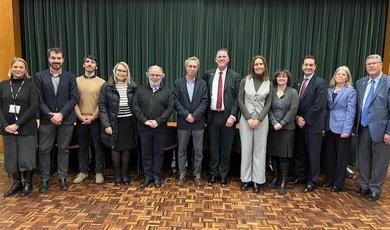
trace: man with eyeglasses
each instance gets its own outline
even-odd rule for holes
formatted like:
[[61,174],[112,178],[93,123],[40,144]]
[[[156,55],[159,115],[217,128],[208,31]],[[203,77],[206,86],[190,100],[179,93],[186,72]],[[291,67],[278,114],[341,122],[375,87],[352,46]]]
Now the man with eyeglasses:
[[141,182],[140,187],[144,188],[153,183],[156,188],[161,187],[161,171],[164,158],[163,152],[165,135],[167,126],[167,122],[172,112],[174,103],[172,94],[170,90],[162,85],[162,80],[165,76],[162,67],[155,65],[149,67],[147,74],[148,84],[142,85],[138,88],[134,96],[133,103],[133,110],[137,120],[137,125],[141,141],[142,161],[145,179]]
[[382,72],[383,65],[381,56],[377,54],[372,54],[366,57],[365,68],[368,76],[362,78],[357,81],[356,85],[358,104],[357,119],[358,147],[360,178],[359,177],[360,188],[357,194],[362,197],[366,198],[371,201],[375,201],[379,199],[384,181],[387,174],[388,166],[388,162],[390,155],[390,78]]

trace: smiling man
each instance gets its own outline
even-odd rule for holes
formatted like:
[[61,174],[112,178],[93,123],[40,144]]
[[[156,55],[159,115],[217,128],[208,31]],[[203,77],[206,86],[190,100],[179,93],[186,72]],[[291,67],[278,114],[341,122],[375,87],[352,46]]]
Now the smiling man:
[[[79,168],[80,172],[73,181],[73,183],[80,183],[88,177],[89,162],[93,159],[95,160],[94,164],[95,172],[95,182],[99,184],[104,182],[103,172],[104,168],[104,161],[105,159],[101,144],[100,138],[101,126],[99,116],[98,102],[100,90],[105,81],[96,75],[97,65],[97,58],[92,55],[88,55],[83,60],[84,75],[77,77],[77,85],[80,99],[75,106],[76,115],[78,119],[77,124],[78,139],[80,147],[78,153]],[[90,160],[89,154],[91,143],[94,149],[95,157]]]
[[228,49],[219,49],[216,54],[215,58],[216,68],[206,71],[203,77],[207,83],[208,92],[210,104],[207,117],[207,121],[209,137],[210,163],[210,175],[209,184],[214,184],[219,177],[222,188],[227,186],[227,178],[230,167],[230,159],[232,147],[234,139],[235,129],[235,123],[238,117],[238,108],[237,97],[240,78],[240,74],[228,68],[229,58]]
[[161,188],[161,173],[164,157],[163,152],[165,135],[167,126],[167,122],[173,110],[173,97],[171,92],[168,87],[163,86],[162,81],[165,76],[163,70],[160,66],[154,65],[149,67],[147,73],[148,83],[140,86],[136,91],[133,101],[133,107],[134,113],[137,119],[137,125],[140,136],[142,155],[142,161],[145,179],[140,185],[142,189],[153,183],[156,188]]
[[49,69],[36,73],[34,79],[38,87],[40,94],[40,116],[39,139],[39,162],[41,173],[41,178],[39,190],[43,192],[47,191],[49,185],[50,163],[50,155],[56,139],[57,155],[57,159],[59,186],[62,191],[66,191],[68,187],[66,178],[68,173],[69,143],[72,136],[73,125],[76,120],[74,111],[74,107],[78,99],[78,94],[75,76],[71,73],[63,70],[62,66],[64,62],[64,58],[63,51],[59,48],[50,48],[47,52],[49,65]]
[[304,192],[310,192],[314,190],[318,182],[320,171],[320,162],[322,138],[322,132],[324,127],[325,117],[325,111],[327,100],[327,90],[328,86],[326,81],[318,76],[315,75],[315,71],[317,66],[315,57],[311,55],[308,55],[304,57],[302,65],[303,79],[294,86],[299,93],[299,106],[295,121],[297,125],[295,139],[295,169],[296,183],[306,183],[304,190]]
[[358,140],[358,150],[360,177],[359,179],[360,189],[357,194],[371,201],[375,201],[379,199],[384,181],[387,174],[390,151],[390,78],[382,72],[383,65],[381,55],[373,54],[366,57],[365,65],[367,76],[362,78],[357,81],[356,85],[358,104],[357,114]]

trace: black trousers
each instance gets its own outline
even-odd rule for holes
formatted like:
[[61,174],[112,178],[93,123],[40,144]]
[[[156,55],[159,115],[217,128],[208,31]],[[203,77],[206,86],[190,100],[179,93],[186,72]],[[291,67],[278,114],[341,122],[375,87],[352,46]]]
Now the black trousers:
[[141,131],[140,134],[141,143],[142,157],[142,161],[144,173],[146,179],[155,179],[160,177],[164,158],[164,152],[163,152],[165,136],[165,132],[147,131]]
[[326,171],[327,181],[333,184],[334,187],[339,188],[343,188],[345,183],[346,171],[347,163],[350,155],[351,147],[351,137],[345,138],[341,138],[340,134],[336,134],[330,131],[326,132],[325,141],[326,144],[325,149],[325,165]]
[[295,149],[294,154],[295,174],[296,178],[301,181],[307,181],[307,184],[316,185],[318,182],[320,171],[320,165],[322,138],[322,134],[320,133],[305,132],[303,129],[297,128],[295,135]]
[[223,112],[212,112],[211,122],[209,122],[208,127],[209,139],[210,161],[210,176],[219,176],[222,178],[226,178],[228,174],[230,167],[230,160],[235,131],[235,126],[229,127],[225,127],[226,121]]

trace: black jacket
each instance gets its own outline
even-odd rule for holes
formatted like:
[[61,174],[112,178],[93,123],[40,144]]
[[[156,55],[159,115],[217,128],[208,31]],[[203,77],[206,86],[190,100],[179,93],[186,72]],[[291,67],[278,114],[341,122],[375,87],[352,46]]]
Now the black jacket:
[[[139,131],[159,131],[164,132],[169,118],[173,110],[173,97],[171,91],[167,88],[162,86],[159,90],[154,93],[152,89],[149,85],[141,85],[137,90],[134,97],[133,105],[133,109],[138,121],[137,124]],[[146,120],[156,120],[158,126],[154,129],[149,127],[144,124]]]
[[[117,134],[117,125],[119,106],[119,102],[120,98],[119,93],[116,88],[115,83],[112,78],[104,84],[101,89],[99,99],[99,116],[101,121],[102,133],[101,139],[104,144],[113,148],[116,142]],[[136,83],[132,81],[128,82],[127,93],[128,101],[130,109],[132,110],[132,105],[133,97],[137,87]],[[105,132],[105,128],[110,127],[112,128],[112,135],[107,135]]]
[[[18,115],[18,120],[16,121],[14,113],[9,113],[9,106],[14,103],[11,95],[10,86],[10,80],[5,80],[0,83],[0,133],[3,135],[11,135],[5,132],[5,127],[12,124],[17,124],[19,127],[18,131],[18,135],[35,135],[37,130],[36,121],[36,115],[38,110],[39,102],[39,96],[37,87],[31,79],[25,79],[25,81],[19,92],[15,102],[15,104],[20,106],[20,111]],[[12,84],[13,90],[15,95],[19,88],[22,82],[21,80],[12,80]]]

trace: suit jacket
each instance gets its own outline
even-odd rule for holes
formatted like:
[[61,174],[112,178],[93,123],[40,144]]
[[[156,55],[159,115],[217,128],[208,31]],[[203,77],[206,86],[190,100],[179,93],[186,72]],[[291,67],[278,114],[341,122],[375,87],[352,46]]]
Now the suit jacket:
[[[384,134],[390,134],[390,79],[388,75],[382,74],[374,93],[372,100],[369,106],[368,121],[368,125],[372,140],[375,142],[383,142]],[[356,83],[357,97],[358,101],[357,112],[357,123],[356,127],[359,129],[362,110],[363,101],[365,92],[369,78],[367,75],[366,77],[359,79]]]
[[[238,119],[238,111],[239,113],[237,98],[240,79],[241,78],[240,74],[228,68],[226,74],[224,86],[224,93],[223,97],[224,107],[224,119],[227,120],[230,115],[231,115]],[[211,69],[206,71],[203,77],[207,82],[208,94],[209,102],[211,103],[212,90],[212,86],[215,73],[217,69]],[[211,119],[210,106],[209,106],[207,118],[207,122],[209,123]]]
[[43,71],[39,72],[34,75],[34,79],[39,90],[40,98],[40,119],[42,124],[49,124],[52,116],[48,113],[57,113],[59,112],[63,114],[63,120],[62,124],[66,125],[73,124],[76,120],[75,112],[74,111],[74,107],[78,100],[78,92],[76,80],[75,76],[71,73],[66,71],[62,71],[62,72],[57,90],[57,94],[55,94],[54,88],[51,75],[48,69]]
[[[327,82],[323,79],[314,75],[313,76],[306,87],[305,92],[299,102],[298,110],[297,115],[303,117],[306,123],[303,129],[305,132],[309,132],[318,133],[323,131],[324,127],[327,97]],[[302,80],[296,84],[295,83],[295,87],[299,93],[302,82]]]
[[356,109],[356,90],[350,87],[345,87],[340,91],[339,91],[337,95],[333,101],[333,89],[328,89],[327,100],[328,101],[327,108],[327,113],[325,125],[325,131],[331,130],[334,134],[351,134],[355,119]]
[[[174,84],[174,88],[173,92],[174,98],[174,107],[177,113],[177,124],[179,129],[195,130],[199,130],[204,129],[205,125],[205,114],[207,110],[209,103],[207,91],[207,83],[203,79],[195,78],[193,97],[192,95],[192,101],[190,101],[186,83],[187,81],[185,77],[183,77],[176,80]],[[194,117],[195,121],[194,123],[190,123],[185,120],[190,113]]]

